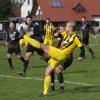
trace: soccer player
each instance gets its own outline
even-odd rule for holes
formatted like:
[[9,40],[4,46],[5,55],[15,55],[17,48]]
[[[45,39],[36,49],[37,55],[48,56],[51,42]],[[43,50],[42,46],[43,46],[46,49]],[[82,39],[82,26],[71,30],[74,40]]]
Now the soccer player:
[[[54,72],[58,75],[57,76],[60,86],[58,90],[60,92],[64,92],[64,82],[63,73],[61,73],[65,70],[72,64],[73,60],[73,54],[71,53],[67,59],[61,64],[58,64],[56,68],[55,69],[51,74],[51,91],[55,91],[55,86],[54,81],[55,79]],[[58,42],[56,43],[56,47],[59,48],[60,48],[61,42],[67,35],[68,34],[65,30],[65,26],[63,25],[59,27],[59,34],[56,33],[55,37],[56,36],[57,37],[58,35]],[[82,59],[85,55],[84,47],[81,47],[80,50],[81,50],[81,54],[80,56]]]
[[[31,16],[27,16],[26,18],[26,22],[28,26],[26,33],[28,33],[25,35],[30,35],[30,38],[38,40],[40,42],[42,42],[43,31],[42,30],[38,25],[32,23],[32,17]],[[39,55],[42,55],[43,51],[38,49],[34,47],[29,44],[26,46],[26,51],[24,59],[25,59],[24,63],[23,64],[23,70],[22,71],[17,73],[18,74],[22,76],[26,76],[25,75],[29,62],[29,60],[34,52],[36,51]],[[25,40],[25,42],[26,42],[26,41]]]
[[[86,17],[84,16],[81,18],[82,22],[82,26],[81,26],[83,37],[82,38],[82,42],[83,42],[85,46],[88,50],[90,53],[93,59],[94,57],[95,59],[95,55],[93,51],[89,46],[89,35],[90,29],[92,31],[94,39],[95,38],[96,38],[95,32],[94,31],[90,24],[86,21]],[[81,60],[81,57],[78,57],[78,60]]]
[[[63,73],[62,72],[66,69],[72,64],[73,60],[73,55],[72,54],[70,55],[69,56],[62,64],[57,65],[57,66],[53,72],[51,74],[51,86],[50,84],[51,88],[51,91],[55,91],[55,74],[54,73],[58,74],[57,75],[57,78],[60,86],[58,90],[60,93],[63,92],[64,92],[64,82]],[[65,30],[65,25],[61,25],[59,28],[59,31],[54,34],[54,37],[58,39],[58,40],[55,46],[56,48],[60,48],[62,40],[63,40],[66,35],[67,34],[68,34]]]
[[74,28],[75,30],[75,23],[73,22],[68,22],[66,25],[66,32],[70,33],[67,35],[66,36],[63,41],[62,40],[61,46],[60,48],[56,48],[51,46],[45,45],[41,43],[40,43],[34,39],[32,39],[26,36],[24,36],[24,39],[28,41],[31,45],[37,48],[39,48],[49,55],[51,58],[48,62],[48,66],[45,71],[44,87],[44,90],[42,95],[45,96],[48,94],[48,90],[50,85],[51,79],[51,74],[57,66],[59,64],[66,60],[73,51],[77,46],[80,48],[84,47],[78,36],[76,34]]
[[20,37],[19,33],[16,29],[15,24],[12,22],[10,22],[9,26],[9,30],[7,32],[7,38],[6,45],[8,46],[7,57],[9,65],[11,70],[13,70],[12,58],[11,57],[13,53],[15,53],[19,59],[22,59],[20,60],[24,62],[24,58],[21,56],[21,52],[19,42]]
[[51,23],[49,18],[46,18],[46,24],[44,26],[45,35],[44,40],[44,44],[47,45],[52,45],[53,43],[53,37],[55,30],[55,28],[53,24]]

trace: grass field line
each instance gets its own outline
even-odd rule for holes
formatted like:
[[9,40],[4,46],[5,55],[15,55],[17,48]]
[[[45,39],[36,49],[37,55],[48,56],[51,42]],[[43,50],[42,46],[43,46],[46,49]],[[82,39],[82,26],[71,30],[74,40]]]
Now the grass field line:
[[[20,77],[12,76],[4,75],[0,75],[0,77],[5,78],[20,79],[30,80],[34,80],[43,81],[43,79],[39,78],[26,77]],[[64,81],[64,83],[71,84],[81,85],[88,86],[98,86],[96,85],[86,83],[76,82],[68,81]],[[56,80],[55,80],[56,82],[58,81]]]

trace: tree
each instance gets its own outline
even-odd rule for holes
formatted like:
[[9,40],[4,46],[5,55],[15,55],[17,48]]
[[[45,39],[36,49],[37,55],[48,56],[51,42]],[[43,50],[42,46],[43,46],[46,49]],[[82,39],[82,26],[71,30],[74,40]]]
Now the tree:
[[6,19],[11,13],[11,9],[10,7],[11,3],[10,5],[10,0],[0,0],[0,19]]

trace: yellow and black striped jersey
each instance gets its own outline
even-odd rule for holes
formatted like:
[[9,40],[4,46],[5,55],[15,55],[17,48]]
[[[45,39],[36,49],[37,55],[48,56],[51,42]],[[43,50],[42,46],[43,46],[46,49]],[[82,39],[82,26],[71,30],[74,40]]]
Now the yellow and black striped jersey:
[[63,35],[64,37],[63,41],[62,41],[60,49],[64,49],[70,46],[73,48],[77,47],[75,46],[81,47],[83,45],[82,42],[81,42],[79,37],[74,33],[72,35],[68,34]]
[[45,24],[44,27],[45,33],[45,37],[48,38],[52,38],[54,33],[55,29],[54,25],[50,24]]
[[60,33],[63,39],[65,38],[67,34],[65,30],[64,32],[62,32]]

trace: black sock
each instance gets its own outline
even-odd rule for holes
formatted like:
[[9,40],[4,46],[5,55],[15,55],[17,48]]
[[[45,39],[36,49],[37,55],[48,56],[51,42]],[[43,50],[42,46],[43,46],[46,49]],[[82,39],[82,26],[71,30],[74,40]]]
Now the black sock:
[[25,58],[21,56],[20,59],[23,63],[25,60],[23,59]]
[[88,46],[86,46],[86,47],[93,57],[94,53],[93,50]]
[[8,62],[10,67],[13,68],[12,61],[12,59],[10,58],[8,58]]
[[25,74],[28,66],[29,60],[25,60],[24,63],[23,67],[24,67],[23,71]]
[[92,49],[90,48],[88,49],[92,56],[94,55],[94,53]]
[[51,74],[51,86],[54,86],[55,76],[53,71]]
[[58,73],[57,72],[57,76],[60,86],[60,87],[64,87],[64,81],[62,72]]

